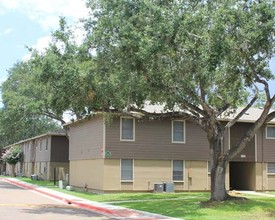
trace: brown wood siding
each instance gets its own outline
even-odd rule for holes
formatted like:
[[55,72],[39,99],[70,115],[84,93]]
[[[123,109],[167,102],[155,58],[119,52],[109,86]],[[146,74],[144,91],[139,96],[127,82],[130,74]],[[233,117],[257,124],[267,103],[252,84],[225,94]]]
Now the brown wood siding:
[[24,158],[24,162],[34,162],[36,158],[35,159],[36,155],[36,149],[35,145],[34,140],[30,140],[30,141],[25,142],[21,144],[22,150],[23,148]]
[[[233,146],[238,143],[245,133],[252,125],[251,123],[236,123],[235,125],[231,127],[230,132],[230,143],[231,147],[235,147]],[[255,136],[248,144],[243,151],[234,158],[233,161],[246,161],[248,162],[255,161]],[[245,157],[242,157],[242,155],[245,155]]]
[[103,119],[100,115],[89,120],[77,123],[70,126],[70,130],[69,153],[69,160],[78,160],[93,159],[102,158],[103,138]]
[[262,134],[263,134],[262,137],[263,153],[263,162],[275,162],[275,139],[267,139],[266,136],[266,128],[264,127]]
[[51,148],[51,162],[69,162],[69,142],[67,137],[65,136],[51,136],[51,145],[48,147]]
[[135,141],[120,141],[120,118],[114,118],[112,125],[106,127],[106,151],[110,151],[110,158],[122,158],[145,159],[170,159],[209,160],[209,149],[206,135],[198,126],[193,123],[186,121],[186,135],[185,133],[186,143],[172,143],[171,136],[172,130],[171,126],[172,126],[171,120],[149,121],[145,121],[141,122],[135,121]]
[[[47,139],[49,138],[48,136],[44,136],[44,137],[39,138],[35,140],[36,152],[36,158],[35,162],[41,162],[50,161],[50,151],[48,146],[48,149],[46,149],[46,147]],[[49,141],[48,140],[48,144],[49,146]],[[41,144],[41,148],[40,146]]]
[[257,155],[256,162],[263,162],[263,138],[265,134],[263,133],[264,131],[265,130],[261,129],[257,132],[256,139],[256,143]]

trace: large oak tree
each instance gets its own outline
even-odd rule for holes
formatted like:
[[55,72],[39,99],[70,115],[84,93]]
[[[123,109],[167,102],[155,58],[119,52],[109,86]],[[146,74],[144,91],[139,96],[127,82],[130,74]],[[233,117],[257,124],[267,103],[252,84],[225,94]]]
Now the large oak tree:
[[[275,95],[270,94],[268,81],[273,78],[268,63],[274,54],[274,6],[271,0],[261,1],[242,1],[230,0],[226,1],[162,0],[90,0],[87,5],[91,10],[90,18],[86,20],[85,25],[88,35],[86,43],[96,58],[98,67],[96,72],[104,79],[103,88],[114,88],[115,93],[106,90],[106,104],[115,108],[127,107],[129,111],[134,105],[136,111],[140,110],[144,101],[149,100],[153,103],[164,103],[171,116],[180,116],[192,121],[200,126],[207,134],[212,161],[211,180],[211,200],[220,201],[230,198],[225,187],[225,175],[228,162],[244,149],[247,144],[261,127],[275,116],[272,106],[275,100]],[[257,98],[260,88],[264,91],[266,99],[261,116],[239,141],[236,145],[225,152],[222,151],[222,141],[228,129],[250,108]],[[218,119],[225,112],[246,102],[248,103],[240,113],[234,119],[224,126]],[[155,115],[142,111],[145,116],[165,117],[165,114]],[[186,111],[178,112],[173,112],[175,105]]]

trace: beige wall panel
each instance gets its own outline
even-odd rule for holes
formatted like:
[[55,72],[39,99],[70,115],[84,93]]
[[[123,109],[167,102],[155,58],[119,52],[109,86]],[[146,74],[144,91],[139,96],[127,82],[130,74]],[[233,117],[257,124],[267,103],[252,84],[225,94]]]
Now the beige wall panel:
[[266,163],[256,163],[255,166],[256,183],[255,191],[256,190],[267,190],[267,182],[266,167]]
[[98,116],[85,121],[74,124],[70,127],[70,131],[69,154],[69,159],[72,160],[77,160],[94,159],[103,158],[102,154],[103,144],[103,118],[100,116]]
[[121,190],[124,191],[133,191],[133,183],[131,182],[122,182],[121,185]]
[[268,190],[275,190],[275,175],[269,175],[267,176],[268,178]]
[[182,182],[175,182],[174,185],[174,190],[177,191],[184,191],[185,185],[184,184],[186,183]]
[[208,174],[207,181],[207,190],[211,190],[211,176],[212,175]]
[[172,174],[171,161],[169,160],[135,160],[134,163],[134,190],[153,190],[154,188],[154,184],[158,183],[167,182],[171,182]]
[[207,165],[207,161],[185,161],[185,190],[207,190],[208,180],[208,174]]
[[[66,176],[66,174],[69,174],[69,163],[61,162],[48,162],[47,165],[47,173],[43,174],[45,175],[47,179],[52,180],[54,180],[54,168],[56,168],[56,176],[57,180],[65,180]],[[46,167],[46,164],[45,165]]]
[[104,162],[105,165],[104,170],[104,190],[119,190],[121,189],[120,172],[120,160],[118,159],[105,159]]
[[227,166],[226,173],[225,182],[225,186],[228,191],[230,187],[229,184],[230,186],[229,173],[229,166]]
[[103,186],[104,166],[104,160],[102,159],[95,159],[93,160],[84,160],[70,161],[70,185],[78,187],[83,188],[86,186],[88,189],[103,190]]

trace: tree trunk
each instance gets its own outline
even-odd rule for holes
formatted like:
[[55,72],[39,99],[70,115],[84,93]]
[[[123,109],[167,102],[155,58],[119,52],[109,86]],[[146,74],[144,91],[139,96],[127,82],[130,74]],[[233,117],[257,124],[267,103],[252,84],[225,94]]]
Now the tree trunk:
[[11,164],[11,176],[14,177],[15,177],[15,164]]
[[226,189],[225,185],[226,169],[228,162],[224,156],[223,153],[223,136],[218,133],[216,133],[216,135],[210,139],[211,158],[211,196],[210,201],[223,201],[229,199],[230,197],[227,192]]
[[225,184],[226,166],[227,163],[224,160],[221,164],[221,162],[215,167],[211,170],[211,196],[210,200],[213,201],[223,201],[229,199],[230,197],[227,192],[226,189]]

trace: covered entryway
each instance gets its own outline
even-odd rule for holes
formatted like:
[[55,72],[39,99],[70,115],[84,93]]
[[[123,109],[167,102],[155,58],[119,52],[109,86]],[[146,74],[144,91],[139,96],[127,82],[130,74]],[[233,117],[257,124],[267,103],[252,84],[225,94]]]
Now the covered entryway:
[[230,190],[255,190],[256,188],[256,170],[255,163],[251,162],[230,162],[229,166],[230,178]]

